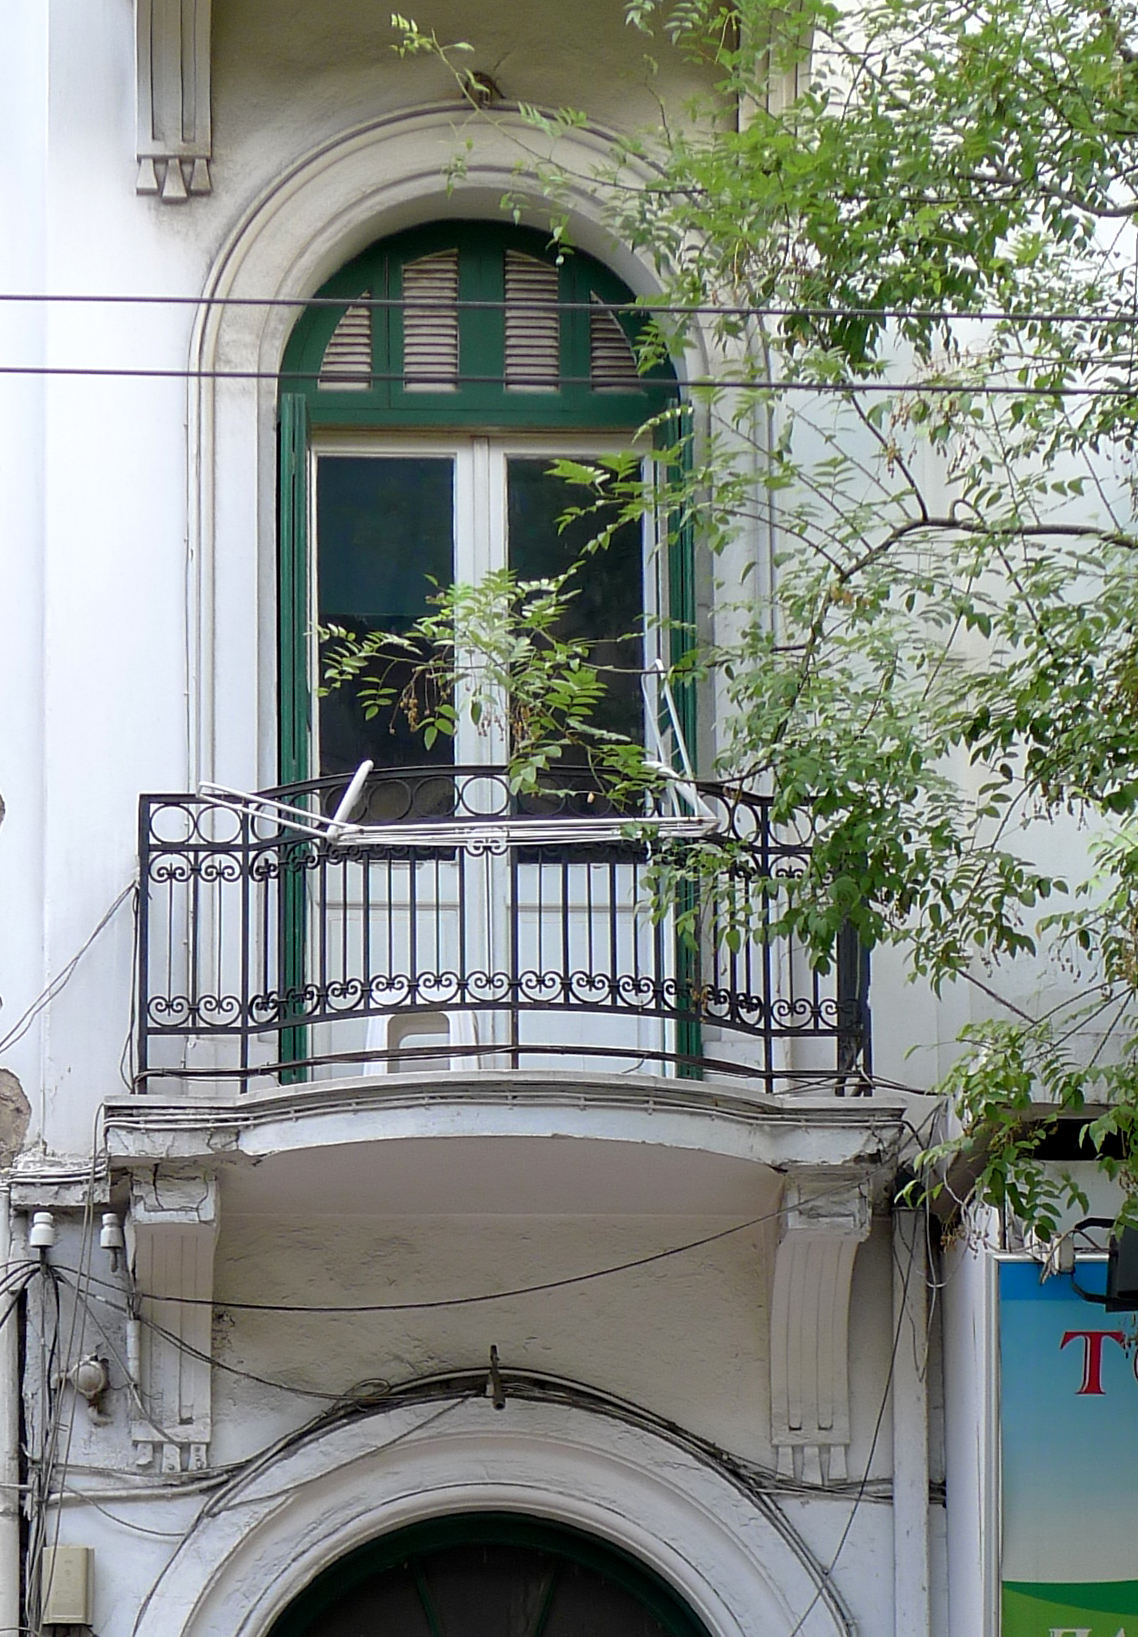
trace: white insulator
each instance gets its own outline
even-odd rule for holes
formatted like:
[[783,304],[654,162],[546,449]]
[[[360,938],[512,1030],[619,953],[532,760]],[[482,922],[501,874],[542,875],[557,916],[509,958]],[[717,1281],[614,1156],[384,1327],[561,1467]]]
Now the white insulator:
[[57,1238],[54,1217],[50,1211],[39,1211],[34,1214],[29,1235],[29,1246],[34,1249],[46,1249],[54,1246]]
[[116,1250],[124,1248],[125,1242],[122,1224],[120,1218],[114,1213],[103,1213],[102,1218],[102,1224],[100,1234],[100,1247],[106,1250]]

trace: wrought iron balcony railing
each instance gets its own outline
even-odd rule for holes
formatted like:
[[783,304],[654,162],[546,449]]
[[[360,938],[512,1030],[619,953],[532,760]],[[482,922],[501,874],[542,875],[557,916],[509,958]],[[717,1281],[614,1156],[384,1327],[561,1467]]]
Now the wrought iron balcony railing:
[[[840,1094],[869,1089],[867,967],[851,937],[842,938],[834,973],[822,978],[786,940],[770,936],[767,883],[800,874],[808,855],[800,842],[776,835],[765,799],[709,783],[650,813],[620,811],[593,787],[519,798],[501,768],[425,768],[373,773],[364,786],[356,824],[344,833],[319,833],[319,818],[336,810],[347,780],[327,779],[269,793],[318,817],[315,831],[258,798],[247,805],[222,794],[144,796],[140,808],[141,887],[138,986],[138,1085],[191,1077],[249,1085],[335,1075],[469,1068],[603,1067],[695,1077],[725,1073],[800,1084],[826,1081]],[[689,885],[681,865],[711,829],[730,840],[710,887]]]

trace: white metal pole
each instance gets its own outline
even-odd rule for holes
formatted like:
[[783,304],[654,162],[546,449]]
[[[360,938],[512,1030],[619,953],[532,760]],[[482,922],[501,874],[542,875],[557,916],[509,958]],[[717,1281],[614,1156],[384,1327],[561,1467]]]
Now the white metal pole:
[[[20,1628],[20,1558],[19,1361],[16,1313],[14,1308],[0,1330],[0,1634],[17,1633]],[[0,1271],[5,1271],[11,1265],[12,1245],[11,1235],[10,1190],[6,1184],[0,1184]],[[0,1298],[0,1315],[4,1312],[13,1296]]]
[[930,1637],[929,1571],[929,1519],[927,1269],[924,1216],[921,1212],[896,1207],[893,1217],[893,1316],[896,1341],[892,1389],[894,1583],[895,1637]]

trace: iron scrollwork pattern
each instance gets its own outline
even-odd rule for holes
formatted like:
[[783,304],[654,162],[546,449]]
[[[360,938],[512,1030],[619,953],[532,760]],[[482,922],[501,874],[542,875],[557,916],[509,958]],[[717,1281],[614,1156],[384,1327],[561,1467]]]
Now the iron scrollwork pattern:
[[[701,782],[700,797],[718,821],[719,863],[704,872],[696,926],[683,926],[659,888],[697,846],[681,837],[658,843],[645,805],[623,808],[594,785],[514,793],[504,769],[478,766],[374,773],[364,788],[358,820],[388,830],[383,846],[302,833],[278,817],[240,809],[218,796],[150,795],[140,803],[141,895],[137,1018],[140,1086],[160,1076],[236,1078],[243,1088],[266,1077],[296,1078],[321,1063],[341,1073],[415,1067],[417,1049],[430,1061],[515,1066],[573,1050],[626,1067],[635,1058],[652,1072],[726,1072],[766,1080],[827,1076],[837,1093],[869,1089],[868,966],[854,939],[840,944],[834,974],[823,978],[773,927],[772,898],[807,867],[806,843],[777,833],[764,797],[732,787]],[[318,814],[334,812],[346,780],[318,780],[269,793]],[[386,1019],[431,1032],[441,1016],[476,1020],[453,1028],[446,1048],[406,1048],[384,1031]],[[582,818],[613,820],[605,839],[582,842],[573,827]],[[698,1029],[699,1050],[679,1051],[675,1027],[683,1022]],[[660,1023],[649,1045],[636,1019]],[[416,826],[406,845],[398,826]]]

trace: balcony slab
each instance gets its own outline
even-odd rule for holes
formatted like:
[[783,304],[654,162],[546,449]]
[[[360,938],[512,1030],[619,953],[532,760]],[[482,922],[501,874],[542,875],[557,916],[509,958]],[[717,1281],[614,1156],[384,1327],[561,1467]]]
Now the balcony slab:
[[105,1105],[105,1141],[112,1171],[160,1165],[220,1167],[232,1210],[296,1208],[308,1194],[328,1202],[330,1187],[343,1211],[620,1210],[745,1210],[774,1172],[850,1167],[887,1176],[903,1145],[911,1098],[786,1097],[661,1078],[516,1071],[475,1071],[343,1079],[251,1094],[222,1102],[136,1098]]

